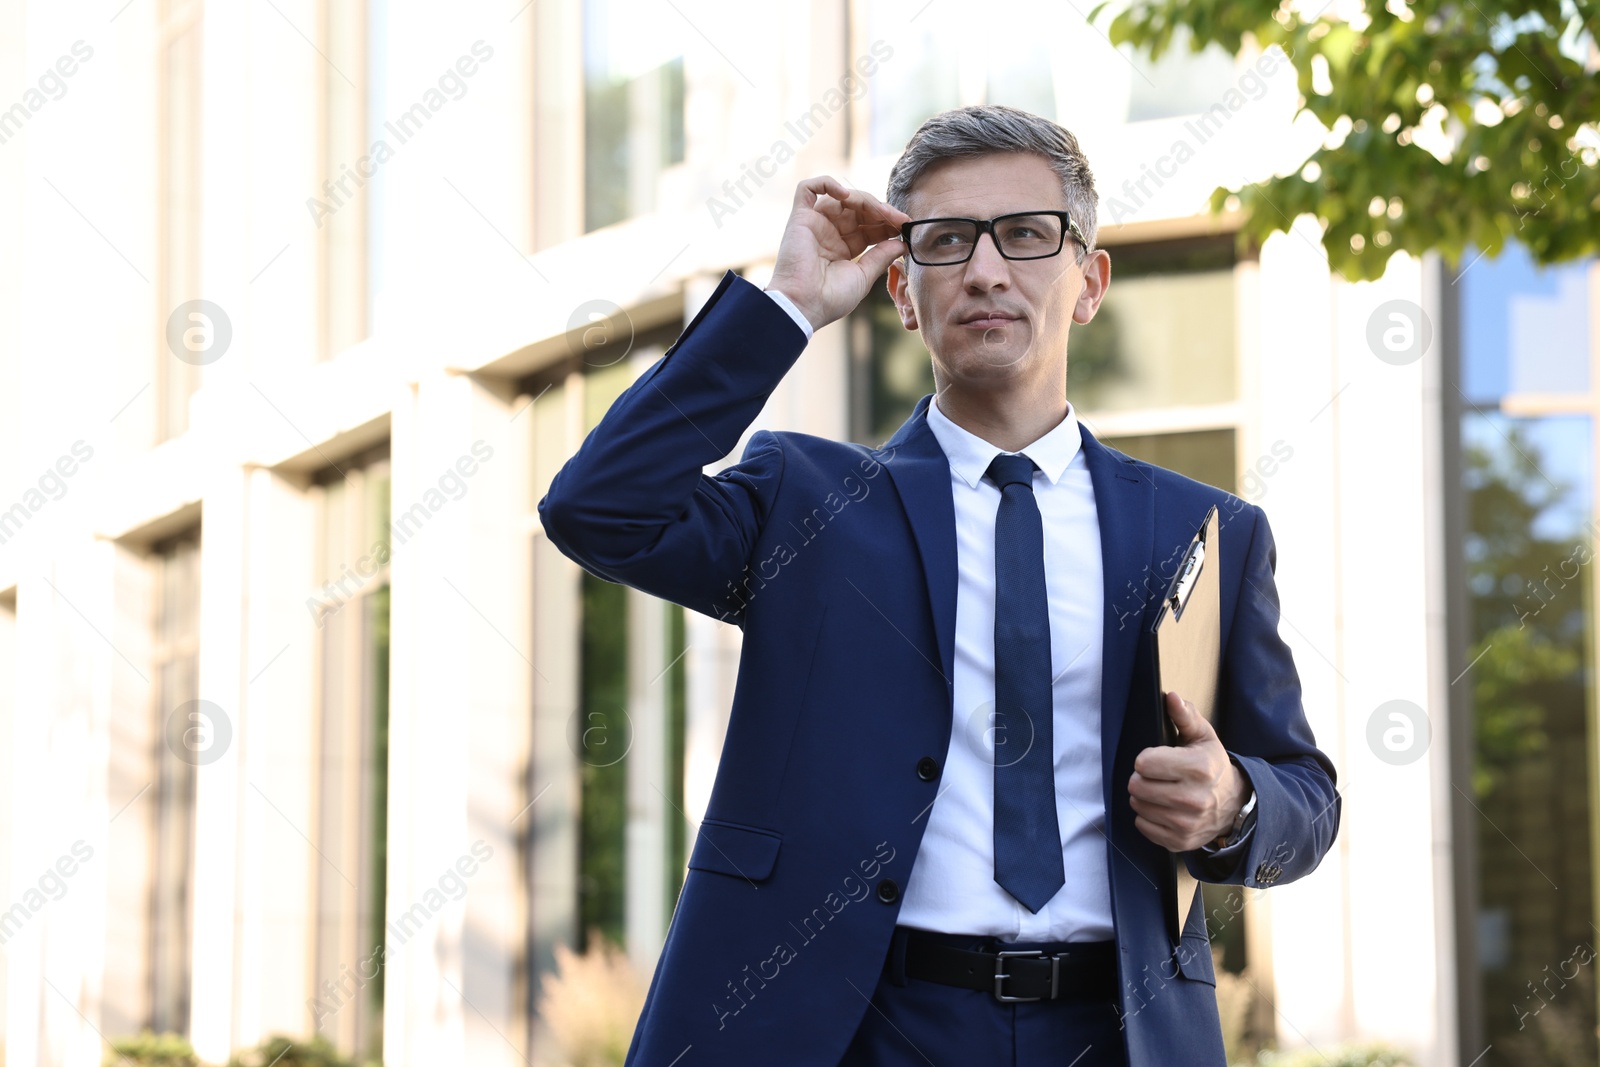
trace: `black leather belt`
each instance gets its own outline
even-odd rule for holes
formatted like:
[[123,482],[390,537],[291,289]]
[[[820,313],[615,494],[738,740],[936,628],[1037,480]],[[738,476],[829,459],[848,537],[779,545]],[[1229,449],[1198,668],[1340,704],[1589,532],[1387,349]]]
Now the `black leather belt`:
[[1045,949],[1008,949],[997,939],[932,933],[904,927],[906,931],[905,972],[908,977],[964,988],[990,992],[997,1000],[1005,1003],[1057,999],[1115,999],[1117,992],[1116,950],[1114,941],[1056,943]]

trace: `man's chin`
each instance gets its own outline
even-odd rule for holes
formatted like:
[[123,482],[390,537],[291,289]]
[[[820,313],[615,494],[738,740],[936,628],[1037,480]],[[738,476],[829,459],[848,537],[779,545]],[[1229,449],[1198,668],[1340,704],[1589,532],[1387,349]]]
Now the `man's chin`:
[[968,379],[1001,378],[1009,376],[1019,367],[1028,361],[1032,353],[1031,344],[1014,334],[1011,338],[988,337],[965,345],[946,364],[951,367],[955,377]]

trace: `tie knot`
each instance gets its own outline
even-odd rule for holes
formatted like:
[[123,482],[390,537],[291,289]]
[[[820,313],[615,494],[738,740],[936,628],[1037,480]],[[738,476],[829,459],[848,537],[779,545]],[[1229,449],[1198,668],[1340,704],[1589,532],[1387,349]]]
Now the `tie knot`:
[[996,455],[988,468],[988,473],[1002,491],[1009,485],[1019,483],[1032,489],[1032,474],[1037,465],[1025,454],[1008,454],[1002,453]]

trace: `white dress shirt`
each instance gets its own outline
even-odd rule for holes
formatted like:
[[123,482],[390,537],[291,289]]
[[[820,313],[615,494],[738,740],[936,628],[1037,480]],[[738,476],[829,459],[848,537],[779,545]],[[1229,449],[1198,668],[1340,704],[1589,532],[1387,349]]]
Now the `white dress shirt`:
[[995,691],[995,527],[1001,492],[985,472],[1001,449],[953,423],[933,400],[927,410],[928,423],[950,463],[956,527],[958,574],[954,657],[952,734],[936,800],[906,887],[898,922],[906,926],[1027,941],[1109,940],[1113,937],[1103,794],[1101,719],[1103,596],[1100,535],[1093,486],[1082,452],[1079,426],[1072,406],[1058,425],[1021,451],[1035,462],[1034,491],[1042,519],[1052,667],[1052,724],[1056,809],[1067,881],[1036,915],[994,882],[994,738],[990,723]]

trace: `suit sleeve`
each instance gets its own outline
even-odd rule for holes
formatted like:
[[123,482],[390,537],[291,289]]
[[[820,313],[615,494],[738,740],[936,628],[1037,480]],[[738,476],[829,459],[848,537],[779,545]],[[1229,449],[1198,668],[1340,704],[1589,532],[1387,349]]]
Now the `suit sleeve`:
[[1219,737],[1249,781],[1258,799],[1254,830],[1240,848],[1210,857],[1197,850],[1183,854],[1190,873],[1202,881],[1261,887],[1298,880],[1316,867],[1333,843],[1341,812],[1334,765],[1317,747],[1303,710],[1301,685],[1291,652],[1278,633],[1281,613],[1275,582],[1276,548],[1266,515],[1258,506],[1250,504],[1253,520],[1235,611],[1219,678]]
[[767,516],[784,471],[780,439],[766,430],[753,433],[739,462],[709,477],[702,468],[729,455],[807,343],[802,331],[766,293],[729,271],[705,305],[666,353],[623,392],[554,478],[536,508],[550,541],[565,555],[598,576],[740,625],[744,622],[728,597],[728,585],[741,577]]

